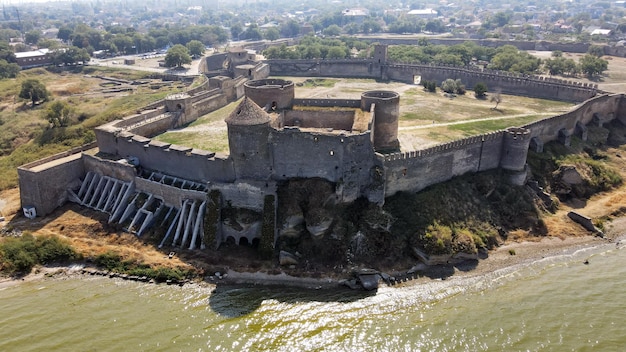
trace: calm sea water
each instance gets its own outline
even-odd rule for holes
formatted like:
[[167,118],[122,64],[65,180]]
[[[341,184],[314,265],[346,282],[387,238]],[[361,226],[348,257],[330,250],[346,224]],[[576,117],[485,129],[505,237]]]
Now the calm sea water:
[[98,278],[74,279],[53,279],[22,284],[0,290],[0,351],[483,351],[624,351],[626,343],[626,249],[607,245],[500,271],[478,278],[455,278],[381,289],[376,294],[356,293],[347,290],[319,291],[284,288],[252,287],[183,288]]

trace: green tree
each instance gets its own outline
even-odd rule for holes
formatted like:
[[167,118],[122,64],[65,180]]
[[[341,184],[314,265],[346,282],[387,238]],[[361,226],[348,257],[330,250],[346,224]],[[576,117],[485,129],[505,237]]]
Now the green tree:
[[20,71],[21,70],[20,66],[14,63],[10,63],[3,59],[0,59],[0,79],[9,78],[15,78]]
[[133,51],[134,42],[132,38],[124,34],[117,34],[112,40],[112,41],[120,52],[125,53],[125,54],[132,53]]
[[53,127],[67,127],[70,123],[75,114],[73,109],[65,102],[57,100],[50,104],[46,110],[44,117],[51,125]]
[[285,37],[297,37],[300,32],[300,24],[296,21],[292,19],[293,20],[289,20],[286,24],[281,25],[280,30],[281,34]]
[[333,59],[346,58],[348,55],[344,47],[334,46],[333,46],[329,48],[328,53],[326,57],[330,59]]
[[478,82],[474,87],[474,93],[477,98],[484,98],[488,89],[486,84],[481,82]]
[[453,79],[447,79],[441,83],[441,88],[444,92],[448,93],[465,94],[466,90],[460,79],[455,80]]
[[492,59],[489,65],[491,69],[528,74],[536,72],[539,68],[541,64],[541,60],[526,52],[521,51],[511,45],[506,45],[497,49],[497,54]]
[[72,29],[66,26],[62,26],[64,27],[60,27],[58,32],[57,34],[57,38],[62,40],[64,41],[68,41],[70,38],[73,32]]
[[43,101],[47,101],[49,97],[49,93],[46,88],[45,85],[38,80],[34,79],[28,79],[22,82],[22,83],[20,92],[18,96],[23,99],[31,100],[33,108],[37,102]]
[[204,55],[205,49],[205,45],[201,42],[197,40],[192,40],[186,44],[186,48],[188,49],[189,54],[193,57],[200,57]]
[[254,40],[258,40],[262,39],[262,34],[257,24],[252,24],[244,31],[243,36],[244,39]]
[[42,35],[40,31],[36,30],[31,30],[25,34],[24,39],[26,43],[32,45],[37,44],[37,42],[41,39]]
[[324,35],[331,36],[339,36],[341,33],[341,27],[335,24],[329,26],[323,30]]
[[586,55],[582,57],[579,61],[580,71],[585,74],[590,78],[601,74],[608,69],[608,61],[605,60],[590,54],[586,54]]
[[90,56],[86,49],[72,46],[61,51],[61,50],[54,52],[53,62],[57,65],[62,64],[69,65],[73,65],[80,62],[82,63],[90,61]]
[[240,23],[235,23],[230,27],[231,37],[232,39],[237,40],[238,40],[243,31],[243,28]]
[[14,53],[8,42],[0,41],[0,59],[4,60],[10,63],[16,63],[16,58]]
[[598,45],[591,45],[588,50],[587,53],[593,55],[597,57],[602,57],[604,54],[604,46]]
[[276,40],[280,38],[280,34],[277,28],[269,28],[265,31],[264,36],[264,38],[268,40],[272,41]]
[[165,63],[166,67],[181,67],[185,64],[190,64],[192,60],[186,47],[180,44],[176,44],[169,49],[168,50],[165,57]]

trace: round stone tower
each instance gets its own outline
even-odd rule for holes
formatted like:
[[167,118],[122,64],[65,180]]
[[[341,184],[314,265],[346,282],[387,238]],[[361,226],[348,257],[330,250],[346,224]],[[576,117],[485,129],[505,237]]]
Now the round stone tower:
[[504,134],[502,152],[500,163],[501,168],[510,171],[521,171],[525,169],[528,151],[530,143],[530,130],[525,128],[509,127]]
[[372,104],[375,104],[373,125],[371,129],[373,136],[374,149],[377,151],[390,151],[399,149],[398,132],[399,106],[400,97],[398,93],[391,91],[366,91],[361,96],[361,109],[365,111],[369,111]]
[[294,83],[291,81],[279,79],[262,79],[260,80],[255,80],[244,83],[245,95],[266,111],[278,110],[283,109],[288,109],[292,108],[295,94]]
[[268,142],[270,127],[270,117],[262,109],[246,96],[239,106],[224,120],[227,124],[230,156],[234,163],[235,174],[238,179],[257,179],[261,180],[268,179],[271,174],[271,163]]

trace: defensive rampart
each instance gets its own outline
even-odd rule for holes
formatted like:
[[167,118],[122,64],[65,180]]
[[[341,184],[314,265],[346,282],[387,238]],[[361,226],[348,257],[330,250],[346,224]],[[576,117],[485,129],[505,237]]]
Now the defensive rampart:
[[522,126],[529,129],[531,134],[531,138],[537,138],[545,143],[559,139],[559,131],[565,131],[570,135],[575,133],[577,123],[584,125],[590,124],[595,116],[605,122],[612,120],[617,116],[623,123],[625,117],[623,113],[624,105],[623,94],[615,94],[613,95],[604,95],[586,101],[573,110],[564,114],[554,116]]
[[447,79],[460,79],[465,86],[471,89],[478,83],[485,83],[490,92],[498,92],[509,94],[576,102],[585,101],[597,94],[597,85],[576,82],[559,79],[525,75],[475,68],[467,68],[452,66],[441,66],[410,64],[391,64],[386,67],[385,74],[387,79],[412,83],[418,80],[425,80],[434,81],[438,84]]
[[386,80],[394,80],[412,84],[418,81],[430,80],[439,83],[446,79],[459,79],[470,89],[480,82],[485,83],[488,87],[490,92],[497,92],[534,97],[576,102],[584,101],[596,95],[598,90],[597,85],[539,76],[522,75],[473,67],[443,66],[383,62],[379,63],[371,60],[324,60],[267,60],[272,75],[310,77],[347,77],[370,78]]
[[504,131],[490,133],[471,137],[439,145],[426,149],[401,153],[396,153],[384,155],[378,153],[378,157],[382,162],[385,168],[385,193],[387,197],[399,191],[418,191],[428,186],[445,181],[462,174],[487,170],[499,167],[502,156],[502,146]]
[[545,143],[559,139],[563,135],[570,136],[576,133],[580,126],[595,123],[601,124],[619,118],[621,122],[626,122],[626,102],[623,94],[600,96],[586,101],[570,112],[541,120],[521,127],[466,138],[425,149],[401,153],[377,154],[385,169],[385,195],[389,196],[399,191],[407,191],[416,192],[426,187],[465,173],[482,171],[500,167],[515,172],[523,171],[530,140],[534,138],[538,139],[537,143]]

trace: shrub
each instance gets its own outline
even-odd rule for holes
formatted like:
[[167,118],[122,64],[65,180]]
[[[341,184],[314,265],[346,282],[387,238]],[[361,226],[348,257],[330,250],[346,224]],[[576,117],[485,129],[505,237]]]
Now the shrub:
[[168,280],[176,281],[180,281],[186,278],[192,277],[194,275],[193,271],[179,268],[175,268],[161,267],[153,268],[146,264],[138,263],[131,260],[123,260],[119,254],[109,251],[94,257],[94,263],[98,266],[109,271],[136,276],[144,276],[153,279],[157,282],[164,282]]
[[9,274],[30,272],[35,265],[40,264],[46,264],[54,262],[66,262],[81,257],[70,245],[56,237],[46,236],[36,237],[26,232],[23,236],[16,238],[7,238],[0,243],[0,270]]
[[435,92],[437,87],[437,85],[435,81],[423,81],[422,84],[427,91],[431,92]]
[[435,222],[427,227],[426,232],[423,237],[423,246],[427,253],[432,254],[446,254],[451,253],[452,249],[452,235],[453,233],[451,228],[447,226],[441,225],[435,221]]
[[447,79],[441,83],[441,88],[444,92],[452,94],[458,94],[462,95],[466,93],[466,89],[464,83],[463,85],[460,79],[455,80],[451,79]]
[[474,93],[477,98],[484,98],[488,89],[485,83],[479,82],[474,87]]

